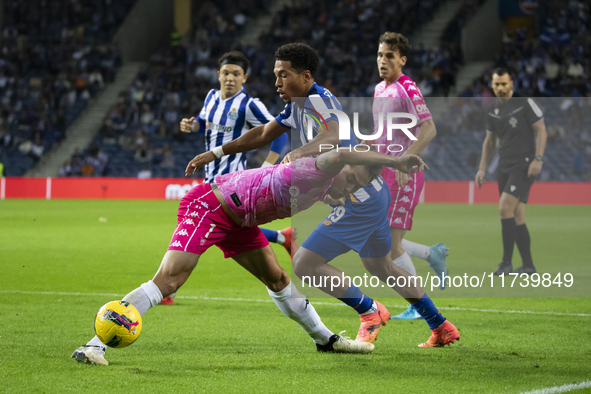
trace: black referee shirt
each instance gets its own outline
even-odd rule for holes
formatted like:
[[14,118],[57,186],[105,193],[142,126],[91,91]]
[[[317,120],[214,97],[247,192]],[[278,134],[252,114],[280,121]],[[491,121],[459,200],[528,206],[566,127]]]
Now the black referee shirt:
[[534,132],[532,125],[544,117],[542,112],[533,99],[529,98],[520,97],[514,93],[512,97],[504,104],[497,98],[489,108],[486,118],[487,130],[496,134],[500,140],[499,153],[501,163],[506,163],[529,162],[535,155],[535,145]]

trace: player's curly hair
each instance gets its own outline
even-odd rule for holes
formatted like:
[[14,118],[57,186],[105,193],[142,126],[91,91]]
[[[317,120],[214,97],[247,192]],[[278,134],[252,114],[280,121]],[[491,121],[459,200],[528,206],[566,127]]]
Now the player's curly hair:
[[407,56],[410,49],[410,45],[409,41],[405,36],[400,33],[392,32],[386,32],[379,38],[379,44],[385,43],[393,50],[398,50],[400,57]]
[[219,58],[217,63],[218,67],[218,71],[224,64],[234,64],[239,66],[243,68],[245,74],[247,73],[250,66],[250,63],[247,57],[242,53],[238,51],[231,51],[226,53],[225,53]]
[[367,165],[363,166],[365,170],[370,176],[372,181],[378,177],[382,172],[384,168],[383,166],[370,165]]
[[286,44],[278,48],[275,53],[275,59],[281,61],[290,61],[292,67],[301,73],[306,70],[310,71],[310,72],[313,77],[319,67],[319,56],[315,50],[306,44],[298,43],[289,43],[291,44]]

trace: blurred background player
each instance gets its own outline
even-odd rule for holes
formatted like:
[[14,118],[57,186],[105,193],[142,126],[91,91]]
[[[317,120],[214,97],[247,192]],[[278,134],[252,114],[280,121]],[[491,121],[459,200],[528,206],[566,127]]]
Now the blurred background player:
[[[402,73],[402,67],[406,64],[410,46],[408,39],[400,33],[386,32],[380,37],[377,58],[377,64],[380,77],[384,80],[375,86],[373,113],[376,120],[374,127],[377,132],[379,125],[377,119],[377,113],[403,112],[415,115],[418,120],[416,126],[408,129],[418,140],[412,141],[401,131],[394,132],[392,140],[388,140],[385,132],[378,140],[366,142],[385,145],[398,144],[405,148],[400,152],[382,152],[396,156],[402,156],[406,154],[420,154],[423,150],[436,135],[436,129],[431,114],[426,105],[419,89],[412,79]],[[386,168],[382,174],[390,189],[392,199],[388,215],[392,240],[391,256],[395,264],[416,276],[416,271],[410,256],[417,257],[427,261],[441,279],[441,289],[445,286],[443,275],[447,275],[446,260],[448,248],[443,243],[427,246],[404,240],[406,232],[411,230],[414,212],[424,185],[424,176],[422,172],[409,175]],[[408,310],[397,316],[393,316],[394,319],[417,319],[421,317],[411,304]],[[407,119],[396,123],[408,123]]]
[[486,118],[487,132],[483,145],[480,166],[475,178],[475,182],[479,188],[484,182],[485,173],[499,139],[498,187],[500,196],[499,206],[502,228],[503,258],[494,275],[513,273],[512,260],[514,245],[516,243],[522,259],[522,266],[517,269],[517,273],[531,274],[536,273],[531,254],[531,241],[529,232],[525,223],[525,207],[527,203],[530,189],[537,175],[541,172],[547,137],[547,133],[542,112],[533,99],[520,97],[513,92],[513,82],[508,70],[504,68],[498,68],[492,74],[492,89],[497,98],[489,109]]
[[[205,134],[205,150],[211,150],[242,135],[251,128],[265,124],[274,119],[260,100],[249,95],[242,86],[247,80],[250,63],[245,55],[237,51],[232,51],[224,54],[218,59],[218,77],[220,84],[220,89],[211,89],[208,93],[203,106],[197,118],[182,119],[180,126],[182,132],[200,132]],[[217,176],[246,169],[246,154],[238,153],[233,155],[225,156],[210,163],[205,168],[205,182],[209,183],[214,181]],[[291,258],[292,254],[292,229],[289,227],[280,231],[261,229],[269,242],[277,243],[284,246]],[[284,134],[273,141],[268,155],[262,167],[274,165],[278,159],[288,139],[288,135]],[[162,300],[162,304],[173,304],[175,295],[174,293]]]

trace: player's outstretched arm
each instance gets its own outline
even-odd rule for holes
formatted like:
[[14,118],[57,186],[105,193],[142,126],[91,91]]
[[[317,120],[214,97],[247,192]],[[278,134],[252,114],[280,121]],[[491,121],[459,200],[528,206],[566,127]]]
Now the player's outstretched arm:
[[238,138],[213,150],[197,155],[194,159],[189,162],[184,175],[189,176],[195,174],[198,170],[207,164],[222,156],[244,152],[262,147],[270,143],[288,130],[279,124],[276,119],[264,125],[258,126],[250,130]]
[[476,175],[475,180],[476,185],[480,188],[484,182],[485,172],[492,157],[493,156],[496,144],[496,136],[491,131],[487,131],[487,133],[483,145],[481,159],[480,163],[479,170]]
[[334,150],[329,152],[324,153],[318,157],[316,165],[319,170],[327,172],[338,172],[346,165],[368,165],[388,167],[394,168],[405,173],[413,173],[422,171],[429,168],[419,156],[411,154],[400,157],[390,156],[375,152],[357,152],[339,151]]

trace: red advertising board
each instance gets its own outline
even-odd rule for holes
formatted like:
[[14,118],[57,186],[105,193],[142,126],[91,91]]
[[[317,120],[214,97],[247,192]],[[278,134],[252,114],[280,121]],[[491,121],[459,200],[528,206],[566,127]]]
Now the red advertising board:
[[[9,177],[0,179],[0,198],[93,199],[168,199],[177,200],[182,198],[186,192],[203,181],[202,179],[173,178],[163,178],[142,180],[135,178],[27,178]],[[436,203],[497,203],[499,198],[498,190],[496,182],[487,182],[480,189],[474,186],[474,182],[458,181],[426,181],[422,201]],[[529,200],[529,204],[570,205],[591,205],[591,183],[539,182],[533,185]]]

